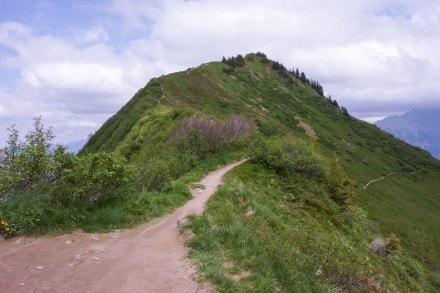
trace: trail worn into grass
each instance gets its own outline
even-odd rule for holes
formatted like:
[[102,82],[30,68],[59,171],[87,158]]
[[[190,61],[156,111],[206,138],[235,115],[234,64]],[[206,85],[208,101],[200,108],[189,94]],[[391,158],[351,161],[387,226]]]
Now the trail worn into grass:
[[[367,189],[369,186],[371,184],[375,182],[381,181],[385,179],[385,178],[393,175],[397,175],[395,174],[397,173],[391,172],[386,175],[387,176],[382,176],[382,177],[377,179],[373,179],[363,186],[363,189]],[[424,170],[418,170],[410,172],[409,173],[409,174],[414,175],[423,171]]]
[[396,174],[392,172],[388,174],[387,174],[385,178],[385,176],[380,177],[382,178],[374,179],[370,181],[365,185],[364,185],[363,189],[366,189],[370,186],[369,185],[375,182],[381,181],[385,179],[386,177],[394,175]]
[[200,214],[210,196],[215,192],[225,173],[242,162],[240,161],[220,168],[209,174],[200,182],[205,188],[192,190],[194,198],[170,214],[129,230],[122,230],[104,234],[93,234],[78,232],[60,236],[39,238],[23,237],[0,241],[0,292],[192,292],[209,292],[213,290],[207,285],[202,285],[193,280],[196,272],[194,265],[186,258],[187,250],[184,245],[184,238],[179,232],[178,227],[179,221],[191,214]]

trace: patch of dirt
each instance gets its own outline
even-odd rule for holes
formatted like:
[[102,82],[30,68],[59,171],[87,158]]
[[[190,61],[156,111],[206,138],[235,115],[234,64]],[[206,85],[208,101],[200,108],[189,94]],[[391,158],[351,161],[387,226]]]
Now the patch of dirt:
[[236,274],[232,274],[229,276],[232,280],[236,281],[240,281],[243,277],[244,278],[251,276],[252,274],[251,272],[247,270],[244,270]]
[[252,217],[251,216],[255,215],[255,210],[254,210],[251,208],[249,208],[246,213],[247,218],[248,217]]
[[297,125],[305,131],[307,135],[313,139],[318,139],[318,137],[317,133],[313,130],[311,126],[307,124],[297,116],[294,117],[297,123]]
[[248,72],[250,76],[250,77],[259,81],[260,81],[260,79],[257,74],[255,74],[250,68]]
[[129,230],[118,230],[111,233],[99,234],[91,234],[78,231],[61,236],[36,238],[32,237],[24,237],[0,240],[0,292],[192,292],[211,292],[215,290],[208,284],[201,284],[196,281],[196,270],[194,264],[186,258],[187,252],[184,243],[184,236],[179,233],[178,225],[190,214],[201,214],[208,199],[222,182],[222,176],[228,171],[242,162],[242,161],[222,167],[209,174],[199,183],[205,185],[204,189],[193,189],[194,198],[171,214],[151,221]]
[[[252,275],[252,272],[248,270],[240,270],[240,271],[232,273],[226,273],[227,277],[233,280],[234,281],[239,281],[243,278],[244,278],[248,277]],[[233,269],[235,265],[233,261],[228,260],[223,262],[223,267],[228,270],[233,270]]]

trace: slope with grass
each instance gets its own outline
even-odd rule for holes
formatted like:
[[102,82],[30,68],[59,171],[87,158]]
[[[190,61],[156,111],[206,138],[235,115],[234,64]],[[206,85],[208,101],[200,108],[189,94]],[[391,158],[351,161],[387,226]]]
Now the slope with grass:
[[[208,139],[215,129],[233,126],[234,116],[242,117],[257,130],[256,143],[289,135],[301,140],[300,149],[306,145],[313,146],[314,151],[305,151],[313,160],[304,159],[300,168],[293,168],[299,177],[290,177],[275,167],[279,161],[274,157],[258,162],[236,181],[235,191],[218,201],[230,200],[225,212],[252,207],[247,212],[265,217],[243,217],[243,209],[234,218],[229,231],[221,232],[220,242],[237,241],[244,248],[268,256],[268,262],[262,262],[260,275],[255,274],[255,264],[248,264],[245,256],[254,257],[242,251],[243,257],[238,256],[228,261],[229,255],[220,255],[223,251],[201,245],[202,250],[227,260],[221,267],[228,269],[231,278],[211,280],[222,289],[238,286],[245,292],[250,279],[252,289],[261,279],[263,290],[276,288],[285,291],[295,288],[311,288],[315,291],[330,290],[337,288],[351,290],[374,290],[425,291],[440,287],[439,275],[440,253],[437,247],[440,242],[440,206],[439,189],[440,163],[424,151],[397,140],[374,126],[351,117],[343,107],[339,107],[335,101],[321,96],[322,89],[303,75],[286,69],[280,63],[268,60],[264,54],[259,53],[208,64],[153,79],[93,135],[80,153],[85,154],[103,151],[114,151],[139,167],[147,189],[159,186],[165,190],[171,180],[182,175],[212,153],[242,150],[250,141],[240,139],[231,142],[224,139],[218,145]],[[368,243],[376,239],[379,243],[381,237],[389,243],[401,240],[401,253],[392,260],[372,253]],[[350,177],[334,185],[330,170],[340,170],[324,160],[341,166]],[[359,231],[344,222],[344,217],[359,217],[365,231]],[[315,163],[326,165],[318,177],[303,177]],[[203,121],[183,138],[178,130],[197,121]],[[214,231],[218,223],[214,222],[203,228],[205,232]],[[387,178],[363,188],[367,183],[382,176]],[[342,258],[348,254],[354,259],[351,266]],[[290,266],[294,261],[298,263],[297,269],[291,270]],[[355,273],[351,276],[344,266],[352,268]],[[239,278],[238,284],[228,284],[235,278]],[[249,192],[255,199],[243,198]],[[208,212],[216,222],[217,214]],[[365,212],[368,222],[361,221]],[[245,230],[245,238],[237,237]],[[285,232],[277,236],[278,228]],[[283,253],[289,257],[285,260],[281,259]],[[259,170],[258,165],[263,163],[264,169]],[[331,242],[336,245],[319,246]],[[273,248],[282,243],[279,249]]]

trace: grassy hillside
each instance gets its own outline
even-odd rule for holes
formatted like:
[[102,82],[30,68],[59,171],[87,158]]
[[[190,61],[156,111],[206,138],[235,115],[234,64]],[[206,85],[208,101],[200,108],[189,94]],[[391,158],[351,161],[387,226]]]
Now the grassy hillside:
[[[341,228],[350,241],[363,241],[361,246],[349,253],[370,255],[366,252],[367,242],[381,236],[385,238],[395,234],[401,240],[403,256],[420,261],[425,271],[438,281],[417,280],[399,283],[396,276],[379,282],[386,287],[405,291],[405,285],[416,291],[423,291],[423,281],[432,284],[426,287],[439,286],[440,242],[440,204],[439,189],[440,163],[423,150],[412,147],[392,137],[374,126],[351,117],[333,101],[323,97],[315,83],[302,76],[286,70],[281,64],[267,60],[263,54],[249,54],[244,59],[232,58],[223,62],[212,62],[199,67],[153,79],[142,89],[114,116],[107,121],[92,137],[81,152],[85,154],[101,151],[116,151],[131,161],[139,161],[146,155],[162,154],[160,147],[169,144],[174,131],[186,117],[205,116],[219,122],[234,114],[240,114],[253,123],[264,138],[291,135],[305,140],[331,159],[338,160],[355,183],[356,194],[351,205],[360,207],[367,215],[369,222],[364,228],[366,234],[359,235],[349,229]],[[330,229],[323,221],[331,216],[318,217],[314,211],[305,216],[307,229],[314,229],[313,237],[320,237],[318,232]],[[326,289],[341,286],[329,271],[327,277],[333,279],[315,286]],[[267,178],[263,178],[260,182],[241,178],[249,188],[263,188]],[[261,209],[277,218],[274,206],[286,204],[282,200]],[[279,224],[292,233],[296,231],[292,223],[281,218]],[[394,270],[380,265],[374,266],[379,276],[382,269],[389,272]],[[299,220],[303,212],[295,211],[296,215],[285,215]],[[332,236],[324,236],[323,241],[333,241]],[[320,188],[312,190],[306,192],[320,194]],[[270,198],[275,195],[268,191],[263,196]],[[299,250],[303,257],[312,252]],[[313,225],[313,219],[318,219],[319,225]],[[271,238],[265,245],[272,245]],[[239,219],[241,225],[247,220]],[[282,185],[278,193],[283,194]],[[366,265],[360,261],[359,267]],[[288,242],[292,239],[279,239]]]

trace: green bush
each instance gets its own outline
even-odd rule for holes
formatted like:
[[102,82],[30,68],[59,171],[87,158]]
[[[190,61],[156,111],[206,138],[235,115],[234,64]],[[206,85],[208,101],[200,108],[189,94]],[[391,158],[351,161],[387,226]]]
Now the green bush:
[[139,171],[140,177],[140,184],[143,191],[161,191],[170,184],[174,180],[194,167],[199,158],[193,151],[172,145],[157,147],[153,145],[147,145],[141,152],[134,162]]
[[51,192],[54,198],[59,199],[67,199],[78,198],[82,200],[95,201],[102,197],[126,196],[135,191],[138,176],[136,170],[131,166],[126,163],[123,157],[113,153],[107,153],[103,152],[99,153],[75,157],[72,164],[72,167],[63,171],[61,176]]
[[276,171],[279,175],[283,176],[286,180],[290,180],[290,175],[297,174],[323,183],[331,199],[340,205],[347,206],[355,193],[354,185],[354,181],[349,178],[337,160],[329,160],[317,150],[314,147],[312,143],[292,136],[283,136],[285,137],[265,138],[259,137],[253,140],[249,151],[253,161],[258,162]]
[[0,149],[0,197],[6,198],[10,198],[25,191],[34,189],[41,185],[51,181],[54,175],[53,164],[53,153],[51,150],[51,142],[54,137],[51,128],[45,129],[40,117],[34,119],[33,130],[26,134],[24,141],[21,141],[19,131],[13,125],[8,128],[9,133],[5,148]]
[[144,190],[155,191],[162,190],[165,186],[167,184],[173,179],[173,174],[172,168],[170,162],[166,160],[161,158],[152,157],[141,167],[141,179],[142,185]]
[[280,174],[285,174],[298,173],[307,177],[315,179],[322,182],[327,176],[330,171],[328,161],[325,157],[315,150],[312,144],[298,138],[291,136],[285,136],[269,139],[259,138],[254,141],[251,146],[250,153],[254,161],[259,162],[268,167],[273,169]]
[[338,160],[332,160],[330,163],[330,171],[326,179],[326,185],[332,199],[339,204],[346,205],[353,196],[354,196],[355,192],[354,185],[354,181],[348,177]]
[[368,230],[368,220],[367,215],[363,209],[361,207],[353,205],[351,205],[346,207],[342,213],[342,218],[343,216],[344,221],[349,227],[353,228],[358,231],[364,231]]
[[250,123],[242,115],[233,115],[222,121],[217,121],[212,118],[204,116],[194,116],[185,118],[173,132],[170,139],[177,148],[185,152],[194,154],[200,158],[206,157],[206,155],[222,151],[229,150],[235,147],[244,145],[254,133],[254,126]]
[[402,257],[403,266],[406,272],[412,277],[418,280],[422,279],[425,275],[423,268],[417,261],[408,257]]

